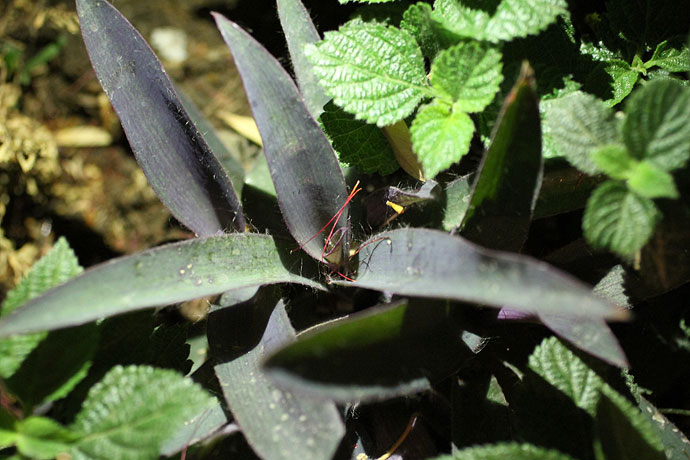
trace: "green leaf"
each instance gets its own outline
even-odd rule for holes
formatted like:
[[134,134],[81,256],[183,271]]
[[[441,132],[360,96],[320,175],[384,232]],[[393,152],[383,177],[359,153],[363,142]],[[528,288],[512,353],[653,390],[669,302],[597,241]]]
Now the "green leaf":
[[690,157],[690,89],[671,79],[658,79],[649,82],[632,96],[626,107],[626,116],[622,129],[624,141],[631,154],[638,159],[646,159],[652,164],[665,171],[670,171],[684,166]]
[[647,161],[643,161],[638,163],[632,171],[627,181],[629,188],[641,196],[652,199],[657,198],[678,198],[679,194],[672,175]]
[[436,457],[431,460],[504,460],[508,459],[513,460],[576,460],[570,456],[554,450],[547,449],[529,444],[507,443],[468,448],[460,450],[453,454]]
[[543,340],[541,344],[537,346],[529,358],[529,367],[541,377],[566,395],[580,408],[594,416],[600,396],[600,388],[605,385],[604,381],[590,368],[555,337],[551,337]]
[[406,228],[380,233],[364,243],[359,255],[359,264],[355,282],[334,281],[335,284],[361,287],[409,296],[448,299],[477,303],[500,308],[507,306],[513,309],[533,314],[548,313],[570,316],[587,316],[617,318],[624,318],[626,313],[603,299],[591,293],[591,288],[546,264],[525,256],[489,250],[473,245],[463,238],[450,235],[440,231],[417,228]]
[[285,248],[279,249],[276,241],[269,236],[257,234],[227,234],[218,237],[198,238],[159,247],[133,255],[119,258],[89,269],[81,275],[35,299],[6,317],[0,318],[0,336],[11,335],[82,324],[105,317],[149,307],[163,305],[220,293],[236,288],[284,282],[303,283],[318,289],[321,285],[310,279],[291,272],[300,266],[299,258],[293,258]]
[[492,101],[503,79],[502,71],[501,54],[496,48],[476,42],[463,42],[440,52],[432,64],[430,80],[432,86],[452,101],[454,111],[471,112],[480,112]]
[[420,2],[410,6],[404,13],[400,28],[407,32],[414,37],[421,50],[423,55],[431,60],[437,55],[441,48],[441,44],[437,32],[437,24],[432,18],[432,9],[429,4]]
[[395,172],[399,167],[392,149],[385,135],[380,128],[357,119],[334,104],[330,102],[325,106],[320,118],[323,127],[334,148],[338,154],[340,161],[365,173],[377,173],[381,175],[386,175]]
[[535,34],[542,30],[555,21],[557,16],[561,14],[567,14],[567,3],[562,0],[540,0],[536,1],[518,0],[502,0],[482,9],[474,9],[467,6],[458,0],[436,0],[434,4],[434,12],[433,17],[454,33],[461,36],[496,43]]
[[171,436],[167,438],[160,448],[160,454],[169,457],[183,450],[187,447],[211,436],[219,430],[223,426],[228,424],[228,416],[226,416],[223,405],[218,400],[211,409],[206,408],[198,412],[198,414],[192,417],[184,424]]
[[79,434],[80,438],[71,451],[73,460],[110,459],[149,459],[158,457],[161,444],[199,412],[213,407],[214,399],[197,384],[173,371],[144,366],[116,366],[97,384],[92,387],[75,421],[70,428]]
[[314,67],[314,71],[328,94],[334,98],[334,102],[359,118],[381,127],[392,124],[410,115],[423,98],[429,93],[422,54],[413,37],[403,30],[374,23],[365,23],[355,20],[344,25],[337,31],[326,32],[324,40],[305,49],[305,54]]
[[638,161],[631,157],[626,148],[620,144],[610,144],[598,147],[590,153],[591,159],[598,169],[613,179],[623,180],[627,179],[638,164]]
[[32,416],[16,423],[16,431],[17,433],[16,444],[18,451],[22,454],[33,459],[44,460],[52,459],[62,453],[63,455],[70,449],[71,445],[78,437],[75,433],[67,429],[51,419],[43,417]]
[[[59,238],[52,249],[35,264],[30,271],[15,288],[10,291],[2,304],[0,316],[4,318],[19,307],[48,289],[66,281],[80,273],[82,269],[74,253],[64,238]],[[0,340],[0,377],[5,379],[11,376],[36,346],[46,337],[46,333],[38,333],[11,337]]]
[[11,414],[6,408],[0,408],[0,449],[13,446],[15,446],[18,435],[16,428],[17,419],[15,415]]
[[455,111],[445,104],[431,104],[422,108],[418,113],[412,124],[410,130],[413,147],[419,159],[423,166],[426,178],[431,179],[457,161],[468,152],[470,144],[475,128],[473,121],[466,113]]
[[651,200],[640,196],[627,189],[623,183],[614,181],[607,181],[595,190],[588,201],[583,218],[583,228],[585,236],[590,244],[597,248],[606,248],[624,257],[631,257],[644,246],[651,236],[657,223],[661,219],[661,214]]
[[559,153],[567,159],[571,164],[587,174],[596,174],[600,172],[590,157],[590,152],[596,148],[609,144],[614,143],[619,139],[612,111],[608,110],[600,100],[593,96],[577,91],[563,97],[544,102],[544,135],[550,135],[554,145]]
[[648,419],[627,399],[608,386],[603,386],[601,390],[601,397],[596,409],[595,428],[597,437],[595,441],[595,450],[606,458],[625,460],[664,460],[668,457],[664,454],[663,445],[658,434]]
[[645,67],[649,68],[653,66],[657,66],[670,72],[690,72],[690,48],[686,45],[681,43],[676,46],[672,46],[667,40],[658,44],[651,59],[645,63]]
[[536,200],[539,193],[543,173],[540,117],[533,70],[524,63],[520,77],[506,98],[489,147],[478,170],[469,207],[462,224],[461,232],[462,236],[484,247],[501,250],[519,252],[527,237]]
[[338,410],[333,402],[327,399],[314,399],[278,386],[269,380],[261,364],[269,354],[295,340],[295,334],[281,300],[276,306],[276,294],[267,295],[261,289],[255,300],[228,308],[218,309],[211,313],[209,324],[209,342],[218,363],[214,368],[227,403],[248,442],[260,458],[280,460],[315,460],[332,458],[344,434],[345,430]]
[[311,65],[304,53],[305,45],[318,42],[320,37],[306,9],[300,0],[278,0],[277,5],[279,17],[288,47],[296,80],[309,112],[317,120],[325,105],[329,100],[314,73]]
[[446,206],[444,213],[442,229],[449,232],[461,224],[469,204],[471,196],[471,182],[474,176],[472,175],[467,175],[458,178],[448,183],[444,190]]
[[616,59],[608,62],[603,65],[603,70],[613,79],[610,84],[611,92],[611,97],[605,101],[608,106],[612,107],[619,103],[632,92],[634,86],[640,75],[636,69],[631,68],[629,64],[624,61]]
[[265,365],[271,378],[283,387],[306,392],[315,397],[350,403],[390,399],[397,396],[413,394],[429,388],[429,382],[446,378],[474,354],[458,339],[463,332],[456,324],[445,301],[433,303],[426,300],[410,300],[370,308],[363,312],[314,328],[300,336],[297,341],[284,347],[268,358]]
[[27,407],[33,407],[41,403],[53,401],[66,396],[86,375],[91,365],[91,360],[99,344],[99,332],[95,325],[85,325],[80,327],[65,329],[51,332],[28,356],[16,372],[7,381],[7,386],[23,403]]

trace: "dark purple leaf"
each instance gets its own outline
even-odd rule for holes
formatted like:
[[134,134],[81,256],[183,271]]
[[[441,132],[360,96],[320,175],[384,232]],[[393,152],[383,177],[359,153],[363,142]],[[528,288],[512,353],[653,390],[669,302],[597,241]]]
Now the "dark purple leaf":
[[209,345],[218,363],[214,368],[226,401],[245,437],[259,457],[266,459],[305,460],[331,459],[345,431],[338,410],[332,401],[309,398],[277,386],[267,378],[261,364],[268,354],[295,340],[295,334],[282,302],[268,290],[262,288],[253,299],[229,308],[216,309],[210,314],[208,323]]
[[281,349],[267,360],[266,364],[270,377],[283,386],[341,402],[381,400],[429,389],[429,381],[446,378],[474,353],[461,341],[462,330],[456,325],[445,302],[433,302],[415,299],[368,309],[364,312],[315,328],[300,336],[297,341]]
[[63,327],[82,324],[102,318],[149,307],[165,305],[224,292],[228,290],[260,285],[288,282],[300,283],[319,289],[317,282],[292,272],[303,268],[301,261],[286,253],[284,248],[279,249],[274,239],[268,235],[236,233],[206,238],[198,238],[155,248],[133,255],[119,258],[91,268],[69,281],[50,290],[0,319],[0,337],[37,331],[58,329]]
[[378,290],[395,294],[436,298],[444,298],[487,305],[499,308],[506,307],[534,314],[554,314],[572,316],[625,319],[628,312],[594,294],[591,288],[573,277],[531,257],[485,249],[460,238],[439,231],[415,228],[405,228],[382,233],[373,237],[359,253],[358,271],[354,284],[340,281],[336,283]]
[[[310,240],[336,214],[347,199],[346,184],[332,147],[317,123],[310,115],[295,84],[278,62],[265,48],[237,25],[218,14],[214,14],[218,27],[232,54],[241,77],[261,136],[271,176],[275,187],[280,208],[291,234],[309,255],[320,261],[328,231]],[[348,206],[345,206],[341,217],[336,224],[336,229],[346,230],[348,223]],[[335,263],[347,253],[346,243],[331,260]]]
[[300,0],[277,0],[278,13],[288,47],[296,80],[307,107],[313,118],[317,119],[329,99],[312,70],[311,63],[307,60],[303,50],[306,44],[315,43],[321,39],[306,9]]
[[161,201],[179,221],[201,236],[210,236],[228,229],[244,231],[244,219],[239,201],[228,176],[183,107],[169,78],[149,46],[132,25],[106,0],[76,0],[83,38],[98,79],[118,115],[136,158]]
[[518,252],[526,240],[537,196],[541,185],[542,171],[540,118],[533,71],[525,62],[518,81],[506,99],[493,134],[491,144],[485,155],[478,171],[469,205],[462,224],[461,235],[470,240],[488,248]]

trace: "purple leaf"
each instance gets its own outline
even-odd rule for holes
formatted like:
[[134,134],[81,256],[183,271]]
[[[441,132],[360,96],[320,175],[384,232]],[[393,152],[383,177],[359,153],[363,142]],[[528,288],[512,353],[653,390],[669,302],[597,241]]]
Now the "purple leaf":
[[[347,192],[345,181],[330,143],[316,121],[312,118],[295,84],[278,62],[265,48],[237,25],[219,14],[213,13],[217,25],[232,54],[241,77],[264,145],[264,150],[282,214],[293,237],[309,255],[320,261],[328,231],[312,239],[346,202]],[[342,214],[335,227],[336,231],[344,232],[348,225],[348,206],[344,206]],[[345,243],[330,261],[337,262],[347,254],[347,237]]]
[[77,8],[84,41],[98,79],[118,115],[133,151],[149,182],[163,203],[179,221],[201,236],[210,236],[227,229],[244,231],[244,219],[239,201],[227,174],[182,105],[171,82],[158,59],[140,34],[111,4],[104,0],[77,0]]

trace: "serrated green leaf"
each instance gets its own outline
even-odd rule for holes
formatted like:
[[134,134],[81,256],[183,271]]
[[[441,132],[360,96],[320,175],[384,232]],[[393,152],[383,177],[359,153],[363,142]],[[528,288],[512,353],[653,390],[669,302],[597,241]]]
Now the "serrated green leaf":
[[339,157],[340,161],[361,171],[369,174],[376,173],[383,175],[391,174],[399,168],[395,155],[385,135],[380,128],[357,119],[329,101],[319,119],[324,129]]
[[648,419],[631,402],[611,388],[606,385],[601,388],[601,397],[596,409],[595,428],[597,437],[595,441],[595,452],[603,454],[607,458],[625,460],[665,460],[663,445],[658,434]]
[[622,129],[624,141],[631,154],[636,158],[646,160],[665,171],[670,171],[684,166],[690,157],[690,89],[671,79],[658,79],[649,82],[632,96],[625,108],[626,116]]
[[129,460],[157,458],[162,443],[192,417],[205,409],[214,407],[214,399],[193,381],[173,371],[145,366],[116,366],[97,384],[92,387],[79,413],[70,428],[81,436],[70,452],[74,460]]
[[599,390],[605,383],[599,376],[555,337],[551,337],[543,340],[541,344],[537,346],[529,358],[529,367],[535,372],[570,398],[576,405],[594,416],[600,395]]
[[676,47],[671,46],[667,40],[664,41],[658,44],[651,59],[645,63],[645,67],[649,68],[653,66],[657,66],[670,72],[690,72],[690,48],[684,44],[680,44]]
[[657,198],[678,198],[679,194],[672,175],[647,161],[643,161],[636,164],[627,181],[629,188],[641,196],[652,199]]
[[67,429],[53,420],[45,417],[32,416],[16,423],[16,429],[17,433],[16,444],[18,451],[22,454],[33,459],[42,460],[47,460],[55,458],[58,454],[65,453],[70,449],[71,445],[78,437],[75,433]]
[[598,248],[606,248],[624,257],[632,257],[637,251],[641,249],[651,236],[657,223],[660,219],[661,215],[654,203],[650,199],[639,196],[628,189],[623,183],[614,181],[607,181],[595,190],[589,198],[583,218],[583,230],[586,238],[591,245]]
[[501,54],[496,48],[476,42],[463,42],[440,52],[432,64],[430,80],[432,86],[446,96],[452,101],[454,111],[473,112],[480,112],[492,101],[503,79],[502,71]]
[[[7,296],[2,305],[0,316],[4,317],[31,299],[52,287],[64,282],[80,273],[82,269],[74,253],[64,238],[59,238],[52,249],[33,266],[31,270]],[[16,371],[24,360],[39,343],[46,337],[45,333],[32,334],[16,336],[0,340],[0,378],[8,378]]]
[[267,235],[253,234],[227,234],[217,237],[197,238],[156,248],[113,260],[92,268],[66,283],[53,289],[7,316],[0,318],[0,335],[10,335],[82,324],[101,318],[158,305],[164,305],[223,292],[230,289],[280,282],[302,282],[317,288],[319,284],[308,278],[295,274],[283,263],[300,265],[298,258],[288,262],[292,256],[277,246],[277,241]]
[[328,94],[334,98],[335,103],[359,118],[381,127],[392,124],[408,116],[429,92],[422,54],[413,37],[403,30],[374,23],[365,23],[355,20],[344,25],[337,31],[327,32],[322,41],[305,49],[305,54],[314,67],[314,71]]
[[555,21],[558,15],[567,13],[567,3],[562,0],[540,0],[536,1],[516,0],[501,0],[492,11],[470,8],[458,0],[436,0],[434,4],[434,18],[454,33],[461,36],[496,43],[534,34],[542,30]]
[[590,152],[596,148],[609,144],[614,143],[618,140],[618,134],[612,112],[605,107],[602,101],[591,95],[578,91],[561,98],[550,100],[544,103],[544,135],[548,134],[552,139],[554,145],[560,154],[581,171],[592,175],[600,172],[589,156]]
[[612,81],[610,84],[611,93],[611,97],[604,102],[610,107],[615,106],[631,93],[635,84],[638,80],[640,75],[636,69],[631,68],[629,64],[621,60],[612,60],[603,65],[603,70],[611,77]]
[[635,159],[630,156],[626,148],[620,144],[608,144],[597,148],[591,152],[590,156],[592,161],[596,166],[600,170],[611,178],[622,180],[627,179],[638,163]]
[[7,386],[23,403],[27,407],[33,407],[41,403],[57,400],[65,396],[86,376],[91,364],[91,360],[99,344],[99,331],[95,325],[85,325],[80,327],[61,330],[51,332],[27,357],[15,373],[7,381]]
[[437,174],[462,158],[468,151],[475,127],[471,118],[465,113],[452,110],[449,106],[440,104],[432,104],[424,107],[419,111],[410,129],[413,147],[424,169],[425,175],[429,179],[434,178]]
[[432,9],[429,4],[420,2],[410,6],[404,13],[400,28],[406,31],[414,37],[424,56],[430,59],[434,58],[441,48],[434,25],[435,21],[431,18]]
[[490,445],[478,447],[473,447],[461,450],[451,455],[447,455],[436,457],[432,460],[504,460],[508,459],[513,460],[576,460],[570,456],[560,452],[528,444],[508,443],[502,443],[500,444]]

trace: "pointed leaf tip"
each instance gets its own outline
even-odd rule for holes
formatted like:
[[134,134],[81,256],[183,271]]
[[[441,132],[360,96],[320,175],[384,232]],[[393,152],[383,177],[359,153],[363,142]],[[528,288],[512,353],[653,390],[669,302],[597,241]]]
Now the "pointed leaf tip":
[[[335,231],[346,229],[348,220],[347,192],[345,180],[332,147],[318,124],[311,116],[295,84],[280,64],[266,49],[239,26],[215,12],[213,16],[222,35],[231,52],[243,82],[264,146],[264,150],[282,214],[291,234],[306,252],[317,260],[321,260],[327,233],[315,236],[331,218],[342,210],[341,217],[336,221]],[[343,256],[348,244],[342,244]]]
[[244,218],[239,200],[227,174],[184,108],[166,72],[146,41],[121,13],[105,0],[77,0],[77,9],[83,38],[97,77],[119,118],[137,160],[159,198],[178,220],[200,236],[210,236],[227,229],[244,231]]

